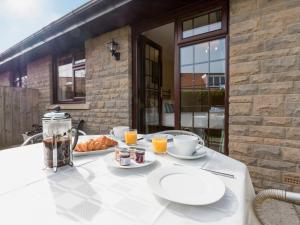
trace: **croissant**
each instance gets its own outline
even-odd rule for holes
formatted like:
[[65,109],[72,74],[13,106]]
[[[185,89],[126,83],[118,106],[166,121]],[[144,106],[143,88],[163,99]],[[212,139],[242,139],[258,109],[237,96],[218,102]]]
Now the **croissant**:
[[89,151],[102,150],[106,149],[110,147],[116,146],[119,143],[105,136],[101,136],[95,139],[91,139],[87,141],[77,144],[74,150],[78,152],[85,152]]
[[101,142],[95,141],[94,144],[94,149],[97,150],[101,150],[102,145]]
[[83,151],[82,144],[77,144],[74,150],[80,152],[82,152]]
[[92,139],[88,141],[87,144],[87,149],[88,151],[92,151],[94,149],[93,144],[93,140]]

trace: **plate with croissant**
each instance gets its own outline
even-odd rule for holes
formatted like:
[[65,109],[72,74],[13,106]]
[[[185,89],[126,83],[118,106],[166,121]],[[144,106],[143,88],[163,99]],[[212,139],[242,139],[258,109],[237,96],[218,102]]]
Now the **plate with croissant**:
[[80,156],[97,154],[106,152],[110,152],[114,150],[114,146],[118,145],[118,142],[108,137],[104,136],[99,136],[99,137],[92,139],[87,140],[80,143],[76,145],[75,149],[74,147],[73,155],[76,156]]

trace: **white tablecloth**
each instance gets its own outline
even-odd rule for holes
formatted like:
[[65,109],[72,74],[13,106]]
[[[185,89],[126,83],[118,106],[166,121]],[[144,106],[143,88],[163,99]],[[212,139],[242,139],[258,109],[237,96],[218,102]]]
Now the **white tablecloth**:
[[[251,203],[254,197],[254,193],[248,171],[244,164],[209,149],[207,156],[199,160],[187,161],[177,160],[168,156],[158,156],[158,160],[153,166],[132,170],[111,168],[106,165],[104,155],[74,158],[75,168],[67,167],[60,169],[55,175],[50,171],[43,170],[43,152],[41,143],[33,145],[0,151],[0,224],[7,225],[13,224],[32,225],[67,225],[71,224],[132,225],[195,225],[205,224],[210,225],[242,225],[247,224],[251,225],[258,224],[253,213]],[[148,187],[146,182],[148,174],[157,168],[168,165],[174,165],[174,163],[186,164],[190,166],[202,167],[217,170],[235,175],[235,179],[219,176],[224,182],[226,186],[226,194],[219,202],[206,206],[188,206],[170,202],[155,196]],[[149,144],[143,139],[139,144],[149,147]]]

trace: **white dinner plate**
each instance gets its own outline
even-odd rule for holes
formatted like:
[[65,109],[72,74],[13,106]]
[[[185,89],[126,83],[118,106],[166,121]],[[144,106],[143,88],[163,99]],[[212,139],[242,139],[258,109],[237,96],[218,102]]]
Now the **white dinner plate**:
[[171,201],[183,204],[190,205],[207,205],[215,202],[221,199],[225,193],[225,185],[217,176],[203,170],[185,166],[170,166],[160,168],[151,173],[148,177],[148,184],[154,193],[160,197]]
[[117,168],[121,168],[128,169],[139,168],[151,165],[152,164],[156,161],[156,159],[155,155],[151,152],[146,151],[145,154],[145,159],[144,163],[136,163],[135,160],[131,160],[131,164],[127,166],[121,166],[118,161],[115,160],[115,153],[112,153],[106,156],[106,160],[105,160],[108,165]]
[[81,152],[75,151],[73,149],[73,156],[77,157],[80,156],[94,155],[108,153],[114,151],[115,147],[111,147],[106,149],[101,150],[89,151],[85,152]]
[[[160,134],[158,133],[156,134],[148,134],[144,136],[144,140],[145,139],[150,142],[152,142],[152,140],[153,136],[158,135]],[[173,140],[173,138],[174,136],[169,134],[165,134],[167,135],[167,140],[168,142]],[[163,133],[162,135],[164,135]]]
[[189,156],[181,155],[177,153],[175,147],[173,146],[168,147],[167,153],[172,156],[179,159],[190,159],[188,160],[198,159],[205,156],[206,154],[206,150],[200,145],[198,145],[195,152],[191,155]]

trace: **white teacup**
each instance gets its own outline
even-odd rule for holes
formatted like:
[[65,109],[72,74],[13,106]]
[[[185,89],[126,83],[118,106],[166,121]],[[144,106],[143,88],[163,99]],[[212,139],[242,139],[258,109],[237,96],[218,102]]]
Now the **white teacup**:
[[111,135],[119,139],[124,139],[125,132],[129,130],[129,127],[127,126],[116,126],[118,127],[114,127],[110,132],[110,136]]
[[[188,135],[176,135],[178,136],[174,136],[173,141],[175,150],[177,154],[185,156],[190,156],[197,150],[198,150],[204,146],[204,142],[203,141],[200,137]],[[200,144],[200,147],[197,147],[198,144]]]

